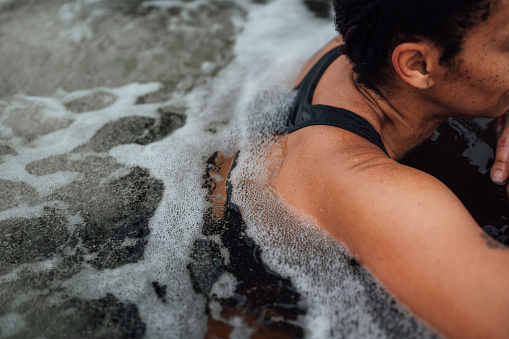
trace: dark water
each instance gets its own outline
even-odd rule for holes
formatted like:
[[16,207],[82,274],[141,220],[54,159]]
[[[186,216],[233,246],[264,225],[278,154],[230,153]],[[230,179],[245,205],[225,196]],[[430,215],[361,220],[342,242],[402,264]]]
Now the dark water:
[[508,227],[509,208],[506,190],[506,185],[497,185],[491,181],[489,172],[494,160],[494,150],[496,146],[496,137],[492,121],[485,119],[464,120],[460,119],[450,119],[439,128],[433,137],[416,148],[400,162],[420,169],[436,177],[448,186],[459,198],[482,228],[492,237],[505,245],[509,245],[509,232]]

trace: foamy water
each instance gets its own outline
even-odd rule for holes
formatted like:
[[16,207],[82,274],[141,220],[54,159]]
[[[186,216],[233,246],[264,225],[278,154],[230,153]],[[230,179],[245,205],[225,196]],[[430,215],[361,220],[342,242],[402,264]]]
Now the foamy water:
[[[182,76],[179,84],[170,88],[163,82],[128,83],[119,87],[104,86],[68,91],[73,82],[46,96],[16,95],[0,103],[0,183],[4,196],[0,200],[0,229],[2,241],[0,275],[0,328],[2,337],[92,337],[203,338],[210,329],[211,318],[232,328],[230,336],[236,338],[250,337],[256,329],[243,315],[250,307],[238,309],[240,315],[226,319],[221,314],[224,300],[241,294],[235,288],[241,279],[226,268],[233,254],[218,236],[203,234],[204,214],[210,206],[203,183],[207,159],[217,150],[231,156],[240,149],[237,167],[232,173],[233,201],[241,208],[246,226],[246,234],[261,250],[261,257],[271,276],[285,282],[297,297],[294,317],[273,320],[295,329],[293,336],[315,338],[432,337],[431,333],[391,298],[364,269],[355,264],[348,252],[314,226],[314,222],[289,210],[270,189],[259,189],[267,178],[261,160],[273,141],[272,133],[282,128],[291,99],[292,84],[305,60],[336,35],[331,21],[318,18],[297,0],[275,0],[262,4],[239,0],[228,6],[233,33],[232,58],[225,56],[203,61],[198,67],[203,72]],[[100,0],[62,3],[54,19],[63,22],[59,37],[74,42],[95,39],[93,21],[112,14],[99,6]],[[212,1],[168,1],[144,1],[143,6],[157,12],[180,8],[168,25],[168,31],[221,30],[221,22],[203,26],[191,27],[193,11]],[[200,242],[218,247],[222,263],[212,267],[198,255]],[[198,289],[190,273],[190,265],[195,278],[219,267],[206,293]],[[83,10],[90,7],[89,17],[78,17]]]

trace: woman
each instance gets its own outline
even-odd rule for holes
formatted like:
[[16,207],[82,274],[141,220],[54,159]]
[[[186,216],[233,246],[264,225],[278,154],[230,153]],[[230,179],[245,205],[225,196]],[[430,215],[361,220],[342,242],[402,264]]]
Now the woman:
[[[485,234],[453,193],[438,180],[418,170],[397,163],[405,153],[424,140],[448,117],[503,117],[509,106],[509,0],[417,1],[335,0],[336,26],[342,37],[330,42],[306,64],[298,81],[298,95],[289,123],[289,134],[281,146],[285,151],[274,183],[281,198],[289,205],[315,218],[320,226],[342,242],[382,283],[394,296],[439,333],[451,338],[509,337],[509,252]],[[497,159],[491,173],[493,182],[501,183],[507,178],[508,130],[506,125],[497,150]]]

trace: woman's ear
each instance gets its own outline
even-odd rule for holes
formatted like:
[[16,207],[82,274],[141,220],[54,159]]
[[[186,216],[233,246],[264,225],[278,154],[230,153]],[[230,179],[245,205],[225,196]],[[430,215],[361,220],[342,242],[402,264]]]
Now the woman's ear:
[[433,70],[434,72],[434,65],[438,65],[438,54],[435,47],[425,42],[407,42],[399,45],[395,48],[392,54],[392,63],[396,72],[403,81],[412,86],[419,89],[426,89],[430,88],[435,84]]

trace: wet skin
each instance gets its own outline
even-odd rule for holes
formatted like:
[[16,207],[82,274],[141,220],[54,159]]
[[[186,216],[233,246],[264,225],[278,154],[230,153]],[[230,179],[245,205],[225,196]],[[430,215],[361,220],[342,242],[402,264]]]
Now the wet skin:
[[[382,89],[380,95],[357,84],[347,59],[341,56],[329,67],[318,84],[312,103],[347,108],[368,120],[381,135],[390,159],[377,147],[356,135],[331,126],[309,126],[291,133],[275,146],[278,161],[272,164],[273,183],[282,199],[292,207],[314,217],[318,225],[340,241],[407,307],[441,335],[454,338],[505,337],[509,336],[509,293],[506,288],[509,277],[509,253],[504,246],[493,246],[455,195],[438,180],[418,170],[399,164],[396,160],[425,139],[448,117],[501,117],[509,108],[509,10],[509,0],[497,2],[488,19],[467,32],[463,49],[452,67],[438,63],[442,52],[430,41],[405,42],[395,48],[392,56],[393,81],[390,87]],[[304,66],[300,79],[323,54],[342,43],[339,39],[328,44]],[[508,148],[498,147],[496,159],[507,159]],[[509,145],[506,127],[501,135],[502,146]],[[506,161],[498,162],[507,173]]]

